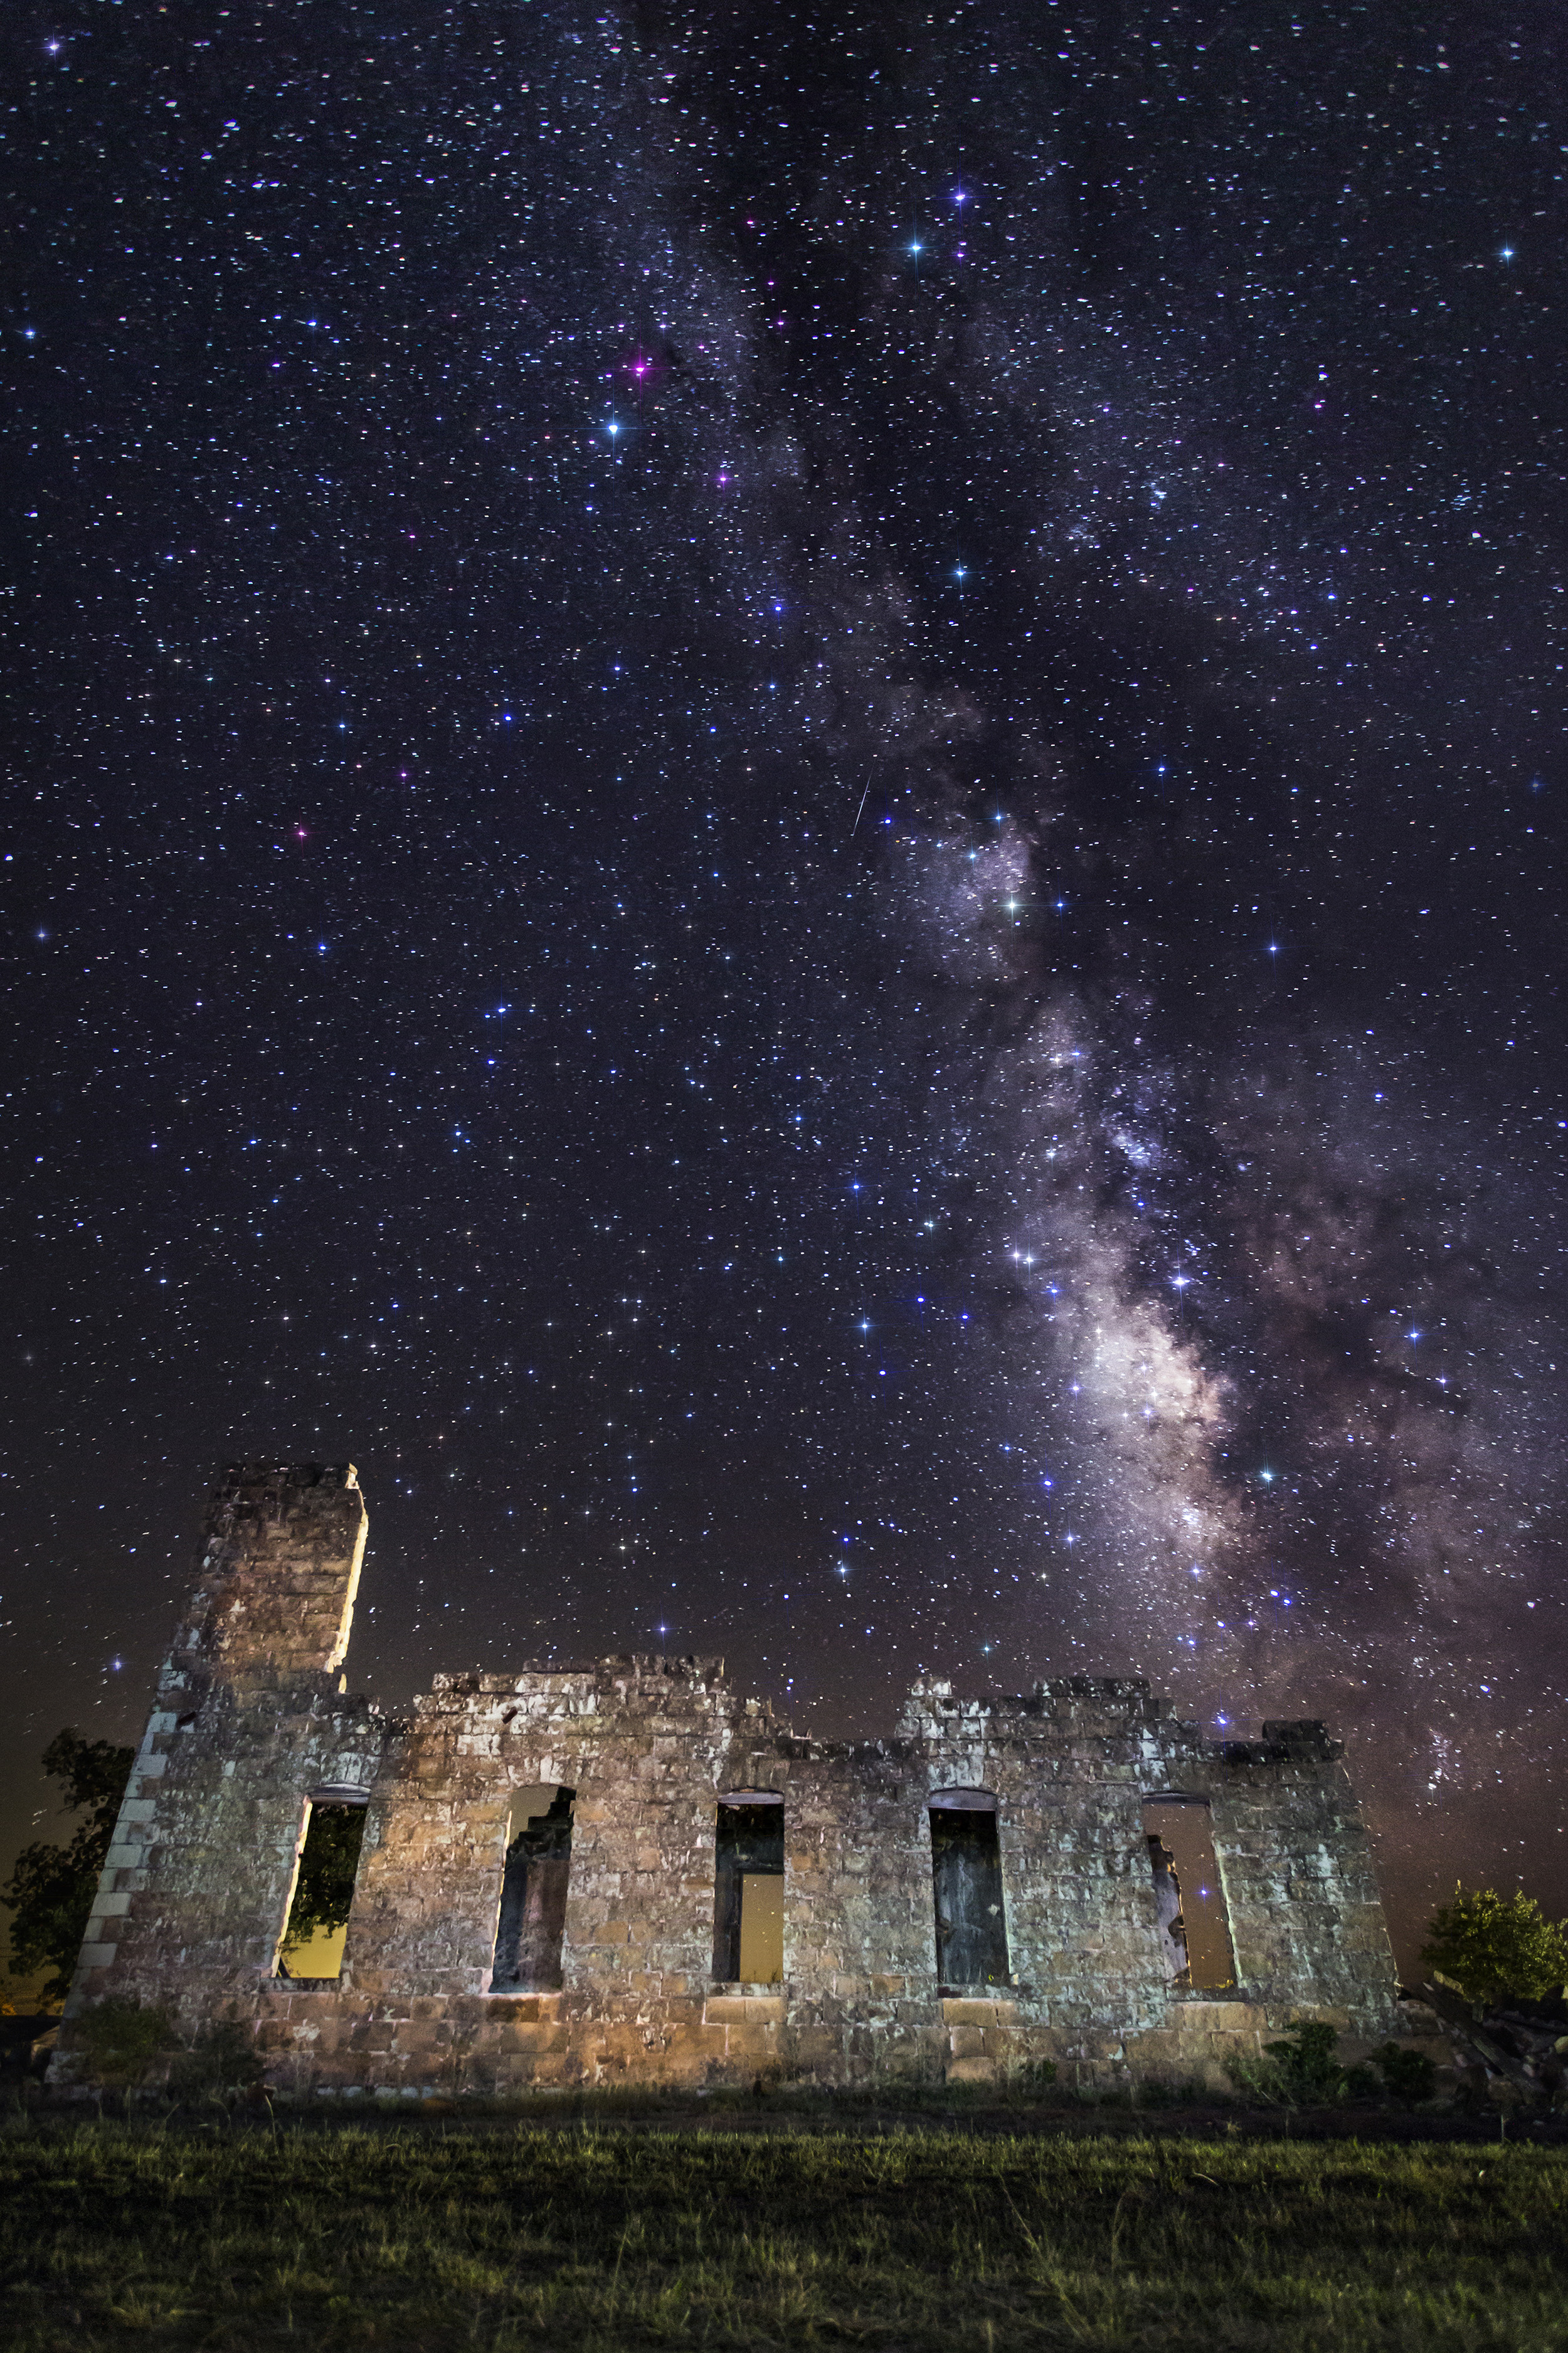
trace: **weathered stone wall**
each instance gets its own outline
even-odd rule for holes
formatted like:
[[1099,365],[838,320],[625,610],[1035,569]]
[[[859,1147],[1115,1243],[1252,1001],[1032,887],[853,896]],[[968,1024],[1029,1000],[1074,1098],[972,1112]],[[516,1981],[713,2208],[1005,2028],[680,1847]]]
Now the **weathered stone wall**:
[[233,2002],[253,2010],[258,1981],[271,1974],[291,1892],[310,1791],[326,1786],[369,1787],[379,1765],[384,1731],[363,1700],[342,1696],[337,1671],[345,1650],[368,1523],[353,1467],[238,1465],[211,1499],[199,1580],[187,1620],[177,1631],[117,1821],[68,2006],[58,2065],[68,2073],[75,2019],[85,2003],[110,1994],[165,2006],[194,2026]]
[[[1393,2023],[1394,1969],[1364,1834],[1339,1756],[1318,1725],[1268,1725],[1259,1743],[1208,1744],[1137,1682],[1067,1678],[1025,1697],[960,1698],[940,1681],[916,1685],[892,1739],[845,1745],[802,1740],[725,1682],[721,1662],[636,1657],[513,1674],[439,1675],[407,1723],[388,1725],[338,1688],[365,1525],[353,1472],[246,1468],[218,1490],[192,1621],[176,1641],[128,1795],[62,2036],[62,2073],[80,2064],[71,2021],[108,1991],[168,2005],[192,2027],[224,2011],[253,2022],[279,2087],[335,2093],[488,2093],[616,2080],[706,2083],[784,2074],[839,2082],[906,2072],[963,2080],[1047,2059],[1089,2081],[1137,2070],[1200,2073],[1304,2014],[1377,2036]],[[1219,1998],[1185,1997],[1168,1984],[1141,1808],[1146,1797],[1177,1791],[1208,1799],[1240,1982]],[[1001,1853],[1010,1985],[942,1987],[937,1974],[929,1801],[939,1789],[991,1792]],[[712,1982],[717,1800],[731,1789],[775,1790],[784,1798],[784,1951],[782,1986]],[[559,1990],[489,1990],[513,1793],[560,1785],[575,1790]],[[308,1798],[343,1785],[370,1790],[366,1829],[341,1978],[310,1986],[274,1975]]]
[[1342,1762],[1342,1745],[1327,1737],[1321,1723],[1268,1722],[1259,1743],[1228,1743],[1210,1783],[1215,1841],[1230,1920],[1239,1980],[1277,2003],[1313,2003],[1360,2017],[1372,1991],[1388,1974],[1389,1944],[1368,1836]]

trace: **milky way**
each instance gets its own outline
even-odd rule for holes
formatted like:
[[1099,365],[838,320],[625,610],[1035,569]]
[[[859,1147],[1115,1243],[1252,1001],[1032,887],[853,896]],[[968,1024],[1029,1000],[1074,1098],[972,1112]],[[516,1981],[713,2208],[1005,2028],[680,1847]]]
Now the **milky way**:
[[1564,1679],[1563,1092],[1555,892],[1563,762],[1563,61],[1538,23],[1408,11],[1040,5],[1023,9],[447,7],[84,8],[17,19],[27,228],[7,320],[29,527],[26,758],[7,870],[15,1057],[5,1641],[13,1835],[35,1803],[32,1760],[61,1721],[130,1733],[189,1570],[198,1497],[219,1461],[269,1451],[359,1462],[374,1526],[354,1670],[392,1704],[445,1667],[622,1648],[710,1651],[818,1730],[879,1729],[917,1666],[1008,1690],[1057,1672],[1144,1672],[1211,1729],[1323,1714],[1348,1737],[1403,1918],[1461,1868],[1568,1904],[1557,1811]]

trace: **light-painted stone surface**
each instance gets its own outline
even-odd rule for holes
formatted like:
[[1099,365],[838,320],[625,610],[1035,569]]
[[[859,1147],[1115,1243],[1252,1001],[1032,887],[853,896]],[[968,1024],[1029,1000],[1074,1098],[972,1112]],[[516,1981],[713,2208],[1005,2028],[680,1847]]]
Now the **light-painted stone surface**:
[[[367,1521],[353,1468],[258,1465],[232,1470],[214,1496],[197,1591],[165,1667],[111,1848],[55,2061],[57,2081],[84,2080],[77,2021],[86,2005],[112,1993],[167,2007],[189,2033],[224,2016],[252,2026],[276,2086],[300,2093],[507,2095],[528,2088],[629,2082],[1003,2078],[1048,2061],[1078,2083],[1111,2083],[1135,2073],[1211,2079],[1300,2017],[1322,2017],[1365,2039],[1393,2028],[1394,1973],[1365,1833],[1335,1744],[1317,1724],[1266,1724],[1259,1740],[1207,1743],[1141,1682],[1069,1677],[1016,1697],[961,1698],[941,1680],[916,1684],[892,1737],[850,1744],[806,1740],[727,1683],[721,1661],[637,1656],[499,1673],[438,1674],[406,1722],[390,1722],[341,1684]],[[1237,1963],[1235,1996],[1199,1998],[1168,1985],[1141,1805],[1170,1789],[1206,1798]],[[995,1796],[1011,1985],[945,1988],[938,1983],[929,1810],[933,1792],[959,1787]],[[778,1791],[784,1811],[784,1986],[750,1988],[712,1982],[717,1797],[736,1788]],[[576,1791],[559,1991],[489,1990],[514,1793],[563,1786]],[[366,1832],[340,1979],[312,1986],[275,1974],[310,1799],[367,1790]]]

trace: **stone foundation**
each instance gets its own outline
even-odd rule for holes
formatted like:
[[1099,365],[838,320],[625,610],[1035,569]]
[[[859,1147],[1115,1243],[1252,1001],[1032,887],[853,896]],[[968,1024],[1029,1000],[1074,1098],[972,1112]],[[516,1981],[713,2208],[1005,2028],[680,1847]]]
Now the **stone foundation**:
[[[169,1659],[119,1820],[60,2038],[56,2080],[86,2079],[76,2021],[110,1994],[167,2008],[188,2036],[226,2017],[254,2029],[276,2088],[299,2094],[507,2096],[546,2086],[1005,2079],[1045,2063],[1086,2087],[1145,2075],[1226,2084],[1226,2059],[1309,2017],[1374,2041],[1394,2027],[1394,1971],[1365,1833],[1335,1744],[1316,1723],[1266,1724],[1258,1741],[1208,1743],[1139,1682],[1066,1678],[1019,1697],[959,1698],[941,1681],[917,1684],[891,1738],[842,1745],[802,1739],[726,1683],[721,1662],[633,1656],[503,1674],[439,1675],[404,1723],[344,1693],[341,1675],[367,1522],[353,1468],[242,1466],[229,1472],[214,1498],[197,1593]],[[1141,1807],[1171,1791],[1206,1802],[1236,1961],[1237,1985],[1194,1993],[1171,1982]],[[556,1788],[574,1792],[557,1989],[489,1990],[514,1793]],[[718,1805],[731,1792],[783,1798],[783,1981],[749,1987],[713,1979]],[[930,1799],[945,1789],[994,1814],[1000,1846],[1006,1973],[986,1985],[942,1985],[938,1976]],[[369,1810],[340,1978],[307,1984],[277,1971],[309,1802],[358,1798]]]

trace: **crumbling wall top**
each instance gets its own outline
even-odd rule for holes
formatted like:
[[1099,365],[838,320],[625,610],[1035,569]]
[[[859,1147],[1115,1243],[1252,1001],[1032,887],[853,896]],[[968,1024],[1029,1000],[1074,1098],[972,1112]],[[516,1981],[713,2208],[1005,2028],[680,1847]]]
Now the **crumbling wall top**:
[[309,1498],[319,1505],[353,1492],[363,1511],[356,1468],[353,1464],[277,1463],[263,1460],[226,1464],[213,1491],[209,1507],[211,1514],[240,1514],[265,1513],[270,1504],[273,1517],[286,1498],[296,1506]]
[[1234,1741],[1221,1745],[1219,1752],[1228,1762],[1242,1765],[1289,1760],[1328,1764],[1343,1756],[1344,1744],[1330,1736],[1322,1720],[1310,1719],[1292,1720],[1272,1719],[1263,1721],[1259,1741]]
[[201,1574],[187,1625],[179,1632],[166,1673],[179,1683],[214,1671],[254,1683],[278,1683],[335,1672],[346,1652],[369,1518],[353,1464],[281,1463],[260,1461],[228,1465],[209,1500]]

